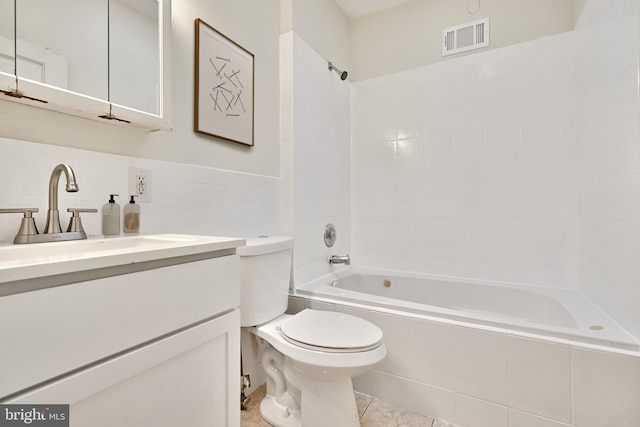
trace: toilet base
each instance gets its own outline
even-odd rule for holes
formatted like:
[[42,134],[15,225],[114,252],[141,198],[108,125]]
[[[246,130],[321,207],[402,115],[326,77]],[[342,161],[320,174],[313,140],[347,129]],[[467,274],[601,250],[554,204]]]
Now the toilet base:
[[267,376],[267,393],[260,406],[261,416],[271,424],[277,427],[359,427],[360,425],[351,377],[338,377],[319,373],[312,369],[308,365],[302,364],[285,357],[272,348],[267,348],[263,355],[263,363]]
[[262,418],[274,426],[279,427],[301,427],[300,415],[299,411],[292,411],[277,402],[276,397],[267,395],[262,399],[260,406],[260,414]]
[[360,425],[355,398],[353,391],[351,380],[340,383],[323,384],[316,388],[308,388],[300,392],[301,410],[292,410],[279,403],[277,397],[267,394],[263,399],[260,405],[261,416],[268,422],[277,427],[359,427]]
[[301,414],[302,426],[325,427],[359,427],[360,423],[351,378],[331,382],[315,381],[309,378],[305,378],[307,385],[306,389],[301,392]]

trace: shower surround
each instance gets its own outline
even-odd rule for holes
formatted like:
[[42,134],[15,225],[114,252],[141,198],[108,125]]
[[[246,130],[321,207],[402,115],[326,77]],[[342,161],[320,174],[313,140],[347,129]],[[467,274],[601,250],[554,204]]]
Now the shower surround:
[[631,301],[640,301],[640,271],[636,257],[640,243],[640,153],[638,78],[638,2],[591,1],[586,4],[576,30],[526,43],[488,51],[358,83],[352,84],[352,259],[356,265],[529,284],[580,289],[633,335],[640,338],[640,313]]
[[[636,259],[640,249],[640,120],[638,76],[639,20],[638,1],[588,0],[573,31],[520,44],[450,59],[443,62],[355,83],[342,82],[326,70],[326,61],[296,35],[288,43],[293,72],[283,105],[293,112],[281,128],[288,132],[294,168],[291,174],[292,214],[298,239],[296,245],[295,285],[327,273],[326,255],[348,251],[355,266],[579,290],[636,338],[640,337],[640,270]],[[304,307],[344,311],[365,317],[382,327],[390,353],[387,362],[356,382],[359,390],[432,416],[444,413],[478,427],[568,427],[636,426],[640,423],[639,399],[640,354],[498,334],[483,329],[452,326],[437,320],[416,318],[363,305],[347,306],[337,302],[292,298],[292,310]],[[518,403],[518,386],[534,380],[538,392],[566,393],[561,415],[550,407],[526,408]],[[351,239],[335,252],[322,247],[320,236],[325,220],[340,218]],[[345,112],[333,94],[348,83],[351,87],[350,129],[346,136],[331,114]],[[534,379],[530,366],[552,366]],[[319,137],[317,130],[340,129],[329,138]],[[324,178],[351,186],[323,186]],[[350,156],[350,173],[345,177],[344,156]],[[324,168],[318,159],[339,159]],[[351,153],[343,151],[350,139]],[[463,369],[452,372],[452,363]]]
[[[637,258],[640,252],[640,153],[638,65],[639,16],[638,2],[588,0],[575,30],[526,43],[470,55],[419,68],[352,84],[352,258],[355,265],[579,290],[630,333],[640,338],[640,270]],[[367,315],[383,327],[390,354],[385,366],[371,372],[371,393],[375,395],[391,388],[396,402],[436,416],[441,410],[461,419],[472,407],[476,426],[521,426],[524,421],[514,389],[527,374],[508,362],[518,354],[538,354],[555,362],[553,369],[539,376],[541,389],[563,390],[553,385],[555,380],[571,378],[572,389],[563,417],[553,413],[550,407],[528,408],[529,425],[595,427],[606,425],[636,426],[640,422],[639,399],[640,354],[621,355],[601,349],[585,349],[535,340],[525,343],[531,347],[516,348],[517,339],[481,331],[456,334],[453,342],[443,333],[449,326],[433,323],[423,332],[419,321],[369,308]],[[445,373],[451,355],[468,348],[486,364],[463,372],[475,381],[472,392],[460,386],[458,370],[444,382],[425,381],[420,375],[426,369]],[[412,342],[430,342],[430,357],[417,365],[404,363]],[[507,393],[496,399],[496,389]]]

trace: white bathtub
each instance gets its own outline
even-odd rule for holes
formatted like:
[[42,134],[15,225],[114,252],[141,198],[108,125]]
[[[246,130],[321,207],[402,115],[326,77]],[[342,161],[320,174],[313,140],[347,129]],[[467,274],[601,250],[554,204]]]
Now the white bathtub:
[[511,332],[520,332],[553,339],[568,340],[574,342],[635,351],[640,349],[638,341],[619,326],[581,293],[577,290],[519,285],[498,284],[477,280],[410,275],[400,272],[387,272],[373,269],[349,268],[297,287],[295,295],[334,302],[340,302],[424,317],[444,321],[460,322],[481,327],[498,328]]

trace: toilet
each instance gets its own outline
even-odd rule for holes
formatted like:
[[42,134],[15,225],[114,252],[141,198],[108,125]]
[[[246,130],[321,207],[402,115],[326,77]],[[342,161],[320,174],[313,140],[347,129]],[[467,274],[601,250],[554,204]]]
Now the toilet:
[[241,279],[241,325],[249,330],[268,344],[262,355],[262,364],[267,376],[267,392],[260,405],[260,411],[263,418],[275,427],[314,427],[318,426],[337,427],[360,426],[351,377],[365,373],[386,356],[386,348],[382,340],[382,331],[371,323],[358,317],[336,312],[306,309],[294,315],[284,314],[287,308],[294,239],[287,236],[248,238],[246,246],[236,249],[240,257]]

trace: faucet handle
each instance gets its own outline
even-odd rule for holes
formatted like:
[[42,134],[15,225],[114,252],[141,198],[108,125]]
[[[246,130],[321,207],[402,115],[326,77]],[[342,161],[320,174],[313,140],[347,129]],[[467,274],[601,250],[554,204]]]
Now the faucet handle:
[[36,213],[39,212],[39,208],[12,208],[6,209],[2,208],[4,209],[0,209],[0,213],[24,213],[25,217],[31,218],[32,217],[32,213]]
[[26,236],[37,235],[38,231],[33,217],[33,213],[37,213],[39,210],[38,208],[14,208],[10,209],[0,209],[0,213],[23,213],[22,221],[18,232],[14,241],[14,243],[21,239],[21,236]]
[[67,211],[72,213],[67,230],[67,232],[76,232],[85,233],[81,222],[80,213],[96,213],[98,209],[92,208],[68,208]]
[[95,208],[68,208],[67,211],[68,212],[72,213],[72,216],[79,216],[79,213],[96,213],[99,211]]

